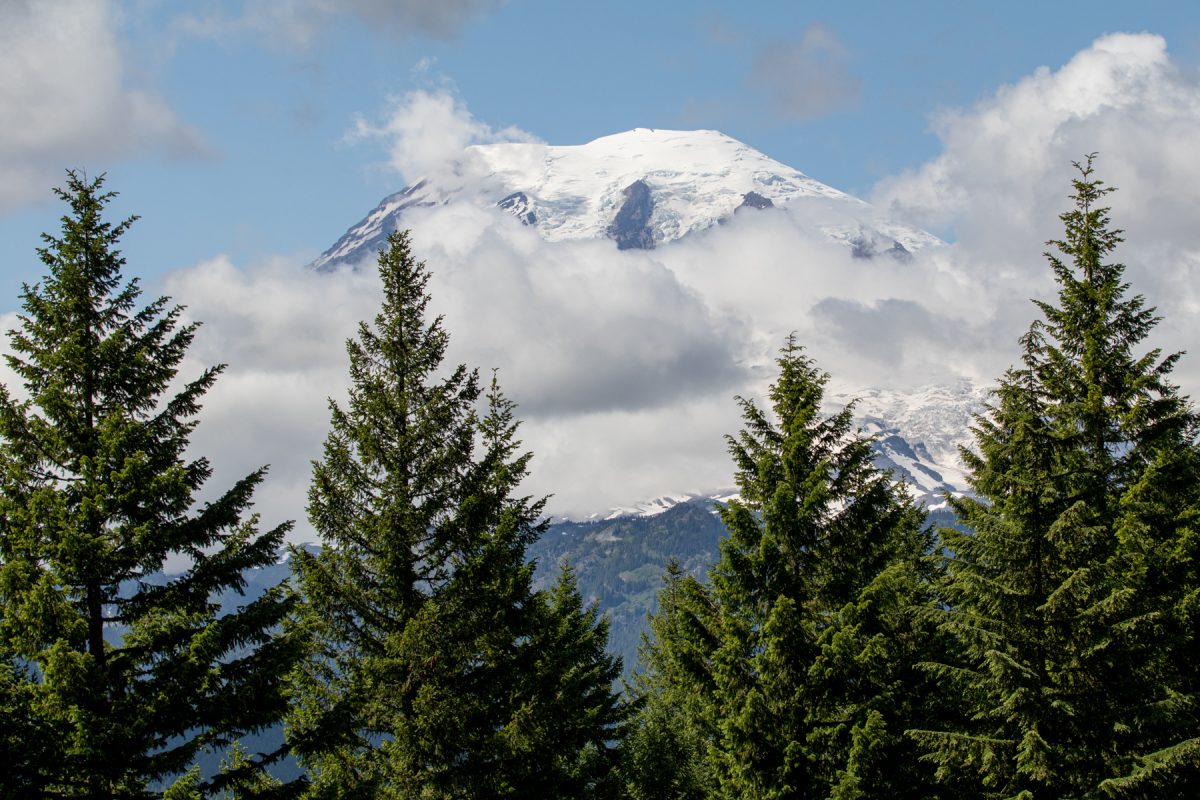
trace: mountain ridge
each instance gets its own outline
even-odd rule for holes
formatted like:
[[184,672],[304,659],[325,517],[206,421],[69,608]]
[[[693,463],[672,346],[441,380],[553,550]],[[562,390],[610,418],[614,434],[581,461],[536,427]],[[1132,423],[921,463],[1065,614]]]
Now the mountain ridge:
[[880,216],[867,202],[820,182],[720,132],[638,128],[576,145],[559,146],[539,143],[507,143],[472,145],[444,178],[425,177],[383,199],[377,207],[309,265],[324,272],[371,259],[390,232],[405,227],[404,212],[462,201],[505,212],[549,241],[611,238],[619,249],[654,249],[720,224],[732,222],[740,212],[792,213],[861,259],[885,255],[902,259],[916,251],[942,242],[930,233]]

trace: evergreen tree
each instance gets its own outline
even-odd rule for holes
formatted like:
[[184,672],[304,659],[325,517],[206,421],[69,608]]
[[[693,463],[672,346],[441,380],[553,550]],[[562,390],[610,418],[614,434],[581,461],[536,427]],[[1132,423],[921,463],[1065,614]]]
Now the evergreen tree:
[[573,796],[596,779],[579,759],[599,756],[614,729],[613,665],[602,657],[606,627],[572,598],[573,583],[547,598],[531,590],[533,566],[525,563],[525,549],[543,530],[543,501],[515,495],[531,456],[520,453],[512,405],[493,383],[485,398],[477,373],[462,366],[439,373],[448,341],[440,317],[427,322],[429,272],[412,254],[407,233],[395,233],[378,258],[385,300],[373,327],[364,323],[348,346],[352,385],[347,408],[331,402],[331,427],[322,461],[315,464],[308,512],[325,545],[319,553],[297,552],[298,575],[308,600],[301,624],[314,633],[318,649],[296,680],[297,707],[291,718],[291,739],[314,775],[313,796],[477,797],[540,796],[542,787],[555,787],[560,796]]
[[627,711],[612,688],[622,672],[620,659],[607,653],[608,624],[595,603],[585,607],[571,566],[564,562],[552,590],[536,594],[534,629],[528,646],[535,658],[532,670],[522,677],[524,704],[513,723],[510,748],[516,757],[522,795],[531,797],[600,798],[616,795],[617,785],[612,773],[619,753],[613,746]]
[[741,497],[720,511],[729,532],[708,588],[689,578],[675,578],[668,585],[651,660],[652,667],[683,691],[673,697],[712,697],[701,709],[678,706],[688,728],[705,737],[709,796],[733,798],[834,797],[935,797],[931,771],[920,766],[903,731],[925,717],[926,680],[912,667],[937,641],[911,612],[928,591],[930,540],[921,530],[922,517],[903,488],[873,466],[870,441],[853,432],[851,407],[828,418],[820,412],[826,380],[790,336],[777,362],[781,373],[769,392],[776,423],[751,401],[741,400],[746,427],[728,440]]
[[[0,799],[15,800],[44,795],[58,767],[55,760],[60,756],[55,747],[64,732],[53,725],[53,720],[37,705],[37,685],[28,668],[8,663],[0,666],[0,718],[3,722],[0,732]],[[6,658],[13,659],[11,652],[6,652]]]
[[[195,496],[212,472],[206,459],[185,460],[184,453],[203,396],[223,368],[215,367],[169,393],[197,325],[180,325],[181,308],[162,297],[139,309],[137,280],[124,282],[117,244],[133,220],[110,224],[101,215],[114,194],[103,191],[103,177],[89,182],[72,172],[57,195],[70,206],[59,238],[47,234],[39,254],[48,271],[42,283],[23,287],[24,312],[11,336],[10,366],[24,382],[24,400],[0,388],[0,701],[16,711],[3,727],[22,732],[24,743],[5,738],[5,748],[20,751],[0,774],[6,793],[30,796],[143,797],[163,781],[188,769],[200,749],[224,749],[240,736],[278,722],[285,709],[282,680],[299,655],[297,640],[274,633],[293,605],[282,586],[230,613],[219,613],[219,595],[244,588],[244,571],[273,563],[288,524],[260,534],[254,518],[244,517],[264,470],[250,474],[219,498],[194,510]],[[187,559],[188,569],[164,582],[154,578],[172,556]],[[196,791],[218,790],[224,778],[195,781]],[[242,773],[262,767],[258,757]]]
[[700,800],[707,797],[714,780],[708,760],[708,743],[715,739],[711,700],[714,689],[708,667],[709,654],[716,649],[715,607],[709,591],[692,576],[684,574],[676,562],[669,563],[658,598],[658,611],[649,617],[649,632],[644,635],[639,657],[645,669],[634,677],[638,710],[623,738],[620,775],[625,793],[632,800]]
[[1100,202],[1109,189],[1094,177],[1090,156],[1073,182],[1075,207],[1061,216],[1066,233],[1047,256],[1059,287],[1058,304],[1037,302],[1043,316],[1022,339],[1022,365],[1006,373],[987,412],[976,421],[976,452],[964,452],[977,499],[963,498],[953,504],[970,532],[945,531],[951,557],[943,593],[942,627],[963,646],[964,661],[934,668],[955,695],[964,699],[971,724],[953,731],[915,731],[946,778],[961,780],[980,796],[1003,798],[1092,798],[1106,789],[1138,797],[1184,797],[1186,788],[1137,794],[1153,772],[1160,787],[1185,756],[1196,731],[1194,658],[1184,657],[1196,643],[1188,604],[1195,591],[1195,520],[1197,493],[1196,415],[1168,378],[1179,356],[1135,352],[1159,319],[1139,295],[1128,297],[1122,265],[1106,261],[1122,239]]

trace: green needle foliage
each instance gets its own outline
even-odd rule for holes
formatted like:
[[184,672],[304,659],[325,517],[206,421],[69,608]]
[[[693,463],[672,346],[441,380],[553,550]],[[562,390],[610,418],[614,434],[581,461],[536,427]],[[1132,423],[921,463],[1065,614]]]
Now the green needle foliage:
[[973,796],[1002,798],[1193,797],[1197,762],[1195,627],[1197,477],[1196,414],[1168,378],[1179,356],[1137,351],[1158,320],[1140,295],[1129,296],[1122,265],[1107,261],[1121,240],[1101,202],[1110,189],[1094,177],[1090,156],[1074,181],[1074,208],[1061,216],[1066,231],[1047,256],[1059,287],[1058,303],[1037,302],[1043,316],[1022,339],[1022,363],[1000,381],[988,411],[976,421],[976,452],[964,452],[978,499],[957,499],[954,507],[972,533],[944,531],[952,555],[942,594],[941,626],[963,646],[964,661],[932,666],[954,697],[963,698],[971,723],[956,730],[914,732],[948,780],[959,780]]
[[684,574],[677,563],[670,563],[663,578],[664,585],[658,596],[659,608],[649,619],[649,632],[644,635],[640,655],[646,671],[634,676],[639,708],[623,740],[621,778],[626,795],[633,800],[699,800],[708,796],[716,781],[708,757],[708,743],[716,739],[712,699],[715,688],[708,666],[710,655],[716,648],[716,607],[709,590],[691,575]]
[[290,720],[290,738],[313,775],[313,797],[590,797],[608,770],[608,743],[621,713],[610,687],[620,668],[602,652],[608,632],[593,610],[584,610],[570,573],[549,597],[531,590],[533,565],[525,563],[525,548],[541,534],[544,501],[516,495],[531,456],[520,452],[512,406],[494,381],[485,393],[476,372],[461,366],[441,371],[448,338],[439,317],[427,322],[429,271],[412,256],[407,233],[395,233],[378,258],[385,300],[373,327],[364,323],[348,345],[352,386],[346,408],[331,402],[331,425],[322,461],[315,463],[308,512],[325,545],[319,553],[296,552],[297,574],[308,600],[299,624],[315,634],[316,650],[295,681],[296,705]]
[[[262,534],[245,512],[265,471],[257,470],[210,503],[196,507],[195,497],[212,471],[206,459],[183,458],[202,398],[223,368],[214,367],[178,387],[174,380],[197,326],[179,324],[181,309],[162,297],[140,308],[138,281],[123,281],[117,244],[133,220],[113,225],[101,217],[113,194],[103,191],[103,177],[89,182],[72,172],[57,195],[70,206],[59,237],[47,235],[39,254],[49,272],[41,283],[23,288],[24,314],[10,336],[13,352],[7,362],[24,383],[23,399],[0,387],[0,701],[6,715],[0,742],[6,757],[0,781],[5,796],[145,797],[171,776],[186,772],[202,748],[222,750],[242,736],[280,721],[286,706],[282,681],[301,653],[295,638],[275,634],[294,602],[281,586],[231,613],[219,614],[218,595],[243,589],[245,571],[274,563],[287,523]],[[187,779],[197,792],[208,793],[260,770],[262,758],[256,756],[225,776],[202,780],[194,773]],[[187,561],[187,570],[166,582],[151,578],[173,557]]]
[[646,719],[676,718],[674,748],[694,753],[703,742],[705,766],[681,773],[675,783],[688,791],[657,796],[692,796],[694,782],[708,780],[707,796],[726,798],[857,797],[936,797],[932,771],[921,766],[904,731],[933,712],[924,706],[930,682],[912,666],[932,654],[938,638],[912,611],[927,600],[933,567],[930,538],[921,529],[923,517],[902,487],[873,466],[870,442],[852,429],[852,407],[828,418],[820,410],[826,380],[790,336],[777,362],[781,373],[769,391],[774,419],[749,400],[741,400],[745,425],[740,435],[728,439],[740,496],[720,512],[729,531],[708,588],[688,576],[669,575],[647,656],[650,667]]

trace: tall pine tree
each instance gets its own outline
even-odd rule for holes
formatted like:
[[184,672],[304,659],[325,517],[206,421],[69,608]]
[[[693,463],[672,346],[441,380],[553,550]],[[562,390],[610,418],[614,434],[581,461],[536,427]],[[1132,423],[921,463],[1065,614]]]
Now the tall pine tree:
[[[206,460],[183,457],[201,400],[222,369],[215,366],[171,393],[180,363],[195,334],[196,324],[180,325],[181,308],[161,297],[140,308],[137,280],[124,281],[118,242],[133,220],[110,224],[102,215],[113,194],[103,191],[103,176],[90,182],[73,173],[57,195],[70,206],[58,238],[47,234],[39,254],[48,271],[42,283],[23,288],[24,312],[11,336],[10,366],[24,383],[23,398],[0,386],[0,689],[7,711],[5,729],[26,732],[23,743],[4,736],[4,749],[20,751],[0,772],[7,794],[25,796],[143,797],[172,776],[187,770],[201,749],[224,749],[242,735],[278,722],[284,713],[283,678],[300,655],[296,638],[275,633],[293,605],[282,586],[230,613],[221,614],[218,596],[243,589],[245,571],[274,563],[287,523],[262,534],[246,511],[264,470],[246,476],[214,501],[192,508],[211,470]],[[205,792],[260,768],[257,756],[234,775],[191,782]],[[164,582],[157,574],[171,557],[183,557],[190,566]]]
[[346,408],[331,402],[331,425],[323,460],[315,464],[308,512],[325,545],[319,553],[297,553],[298,575],[308,601],[301,623],[315,634],[318,648],[296,679],[297,707],[291,718],[291,738],[313,774],[313,796],[448,797],[588,796],[607,770],[605,751],[621,712],[610,686],[619,668],[602,653],[607,629],[581,605],[570,581],[550,597],[533,592],[524,550],[543,530],[543,501],[516,495],[531,456],[520,452],[512,406],[495,384],[485,393],[475,372],[461,366],[441,371],[448,338],[440,318],[427,319],[429,271],[412,256],[408,233],[395,233],[378,258],[385,300],[373,327],[364,323],[348,346],[352,386]]
[[[987,412],[976,421],[976,450],[965,453],[976,498],[957,499],[954,506],[970,532],[946,531],[951,557],[942,596],[941,626],[963,646],[964,660],[934,667],[956,697],[962,697],[972,724],[953,730],[915,732],[947,779],[960,781],[975,796],[1006,798],[1088,798],[1126,791],[1133,797],[1185,797],[1192,790],[1168,777],[1188,758],[1188,742],[1195,739],[1195,704],[1194,619],[1197,484],[1196,414],[1168,378],[1179,356],[1137,351],[1158,320],[1140,295],[1129,296],[1122,265],[1108,260],[1121,240],[1101,202],[1110,189],[1094,177],[1090,156],[1073,182],[1074,208],[1062,215],[1065,234],[1046,255],[1059,287],[1057,303],[1037,302],[1043,316],[1022,339],[1022,364],[1003,377]],[[1137,785],[1158,787],[1139,795]]]

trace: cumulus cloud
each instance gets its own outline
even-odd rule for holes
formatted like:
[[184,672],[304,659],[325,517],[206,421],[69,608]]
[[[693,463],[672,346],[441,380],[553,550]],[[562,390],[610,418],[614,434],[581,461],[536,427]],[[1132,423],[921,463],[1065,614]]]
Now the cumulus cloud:
[[231,15],[216,11],[205,15],[185,15],[177,20],[176,29],[194,35],[216,37],[235,32],[248,31],[264,35],[273,41],[290,46],[307,47],[335,20],[342,17],[356,19],[375,30],[398,36],[426,36],[447,40],[455,38],[460,30],[472,20],[504,5],[505,0],[244,0],[240,12]]
[[819,23],[810,23],[802,32],[798,40],[772,42],[761,49],[755,57],[749,78],[750,85],[768,92],[778,113],[783,116],[802,120],[818,117],[843,107],[857,98],[861,85],[860,79],[852,73],[849,52],[831,29]]
[[375,121],[359,116],[346,138],[351,142],[370,140],[382,143],[388,154],[388,166],[401,174],[410,184],[422,178],[436,178],[444,189],[451,189],[474,177],[467,147],[472,144],[537,141],[534,136],[514,127],[497,130],[475,118],[449,88],[415,90],[392,99],[381,118]]
[[752,331],[753,356],[760,374],[771,377],[773,353],[787,334],[794,331],[823,369],[830,371],[839,387],[849,390],[870,386],[904,387],[975,376],[988,365],[975,362],[975,345],[993,339],[996,314],[987,299],[979,297],[967,271],[950,247],[923,249],[908,261],[884,256],[860,260],[812,226],[808,208],[800,203],[787,212],[740,215],[735,225],[725,225],[660,252],[663,262],[715,310],[735,317]]
[[[434,268],[433,290],[436,303],[444,309],[466,360],[483,366],[500,368],[515,388],[525,413],[542,416],[653,409],[717,389],[729,392],[740,383],[738,339],[743,332],[735,318],[714,311],[681,281],[671,269],[642,253],[619,252],[609,240],[549,244],[502,212],[477,213],[468,218],[452,206],[425,211],[411,217],[415,240]],[[473,243],[467,248],[442,245],[456,234]],[[483,225],[474,234],[464,229],[472,224]]]
[[934,118],[934,128],[943,145],[940,155],[917,168],[881,182],[874,193],[876,202],[921,224],[952,228],[960,241],[998,246],[1018,231],[1052,233],[1064,204],[1066,182],[1074,175],[1070,163],[1098,150],[1100,173],[1121,190],[1111,198],[1126,228],[1135,224],[1151,235],[1189,236],[1200,242],[1200,231],[1184,232],[1180,225],[1200,197],[1200,161],[1193,146],[1200,131],[1200,84],[1193,73],[1181,71],[1169,58],[1164,38],[1147,34],[1114,34],[1101,38],[1056,71],[1043,67],[1016,84],[1003,87],[969,109],[943,111]]
[[[1170,349],[1197,349],[1194,322],[1199,298],[1200,230],[1193,219],[1200,200],[1200,78],[1173,62],[1160,35],[1122,33],[1103,36],[1058,69],[1043,67],[1013,85],[1004,86],[969,108],[942,111],[933,122],[943,145],[939,155],[916,168],[881,182],[872,197],[877,205],[919,224],[954,232],[956,258],[980,293],[1006,321],[996,327],[1008,343],[1031,317],[1030,297],[1052,298],[1054,287],[1042,253],[1045,241],[1062,234],[1058,215],[1071,207],[1069,181],[1078,174],[1070,164],[1098,151],[1097,176],[1119,189],[1108,197],[1114,224],[1127,232],[1115,256],[1128,266],[1134,290],[1145,294],[1166,318],[1158,338]],[[1183,371],[1196,376],[1200,370],[1185,363]]]
[[182,379],[192,378],[207,367],[221,363],[229,365],[205,399],[201,423],[192,437],[191,454],[211,459],[215,474],[205,492],[219,493],[241,477],[268,463],[270,475],[255,499],[266,523],[303,518],[312,459],[318,458],[328,421],[327,398],[345,399],[347,365],[344,344],[360,320],[374,318],[380,303],[377,277],[369,272],[340,274],[336,280],[324,279],[290,260],[279,259],[249,268],[238,268],[222,256],[167,275],[161,291],[187,307],[187,318],[203,323],[179,373]]
[[137,86],[128,79],[115,24],[116,11],[108,0],[65,0],[53,3],[16,0],[0,4],[0,212],[48,196],[47,187],[61,182],[63,167],[87,167],[80,160],[103,162],[133,154],[195,155],[204,151],[199,133],[180,121],[166,102],[153,91]]

